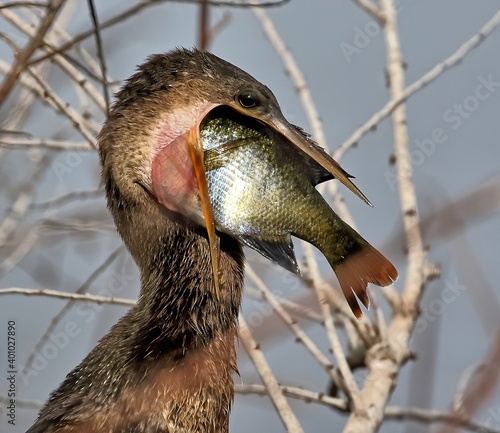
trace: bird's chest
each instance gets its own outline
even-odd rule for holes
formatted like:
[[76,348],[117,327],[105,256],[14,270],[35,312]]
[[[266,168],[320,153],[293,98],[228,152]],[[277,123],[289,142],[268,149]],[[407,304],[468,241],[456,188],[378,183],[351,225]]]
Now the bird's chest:
[[233,386],[232,373],[235,369],[234,336],[228,342],[228,337],[218,338],[206,347],[190,351],[181,359],[174,362],[170,361],[163,364],[160,360],[150,369],[138,385],[125,387],[116,401],[107,408],[89,416],[85,422],[68,425],[58,432],[71,433],[191,433],[226,433],[228,429],[228,420],[233,397]]

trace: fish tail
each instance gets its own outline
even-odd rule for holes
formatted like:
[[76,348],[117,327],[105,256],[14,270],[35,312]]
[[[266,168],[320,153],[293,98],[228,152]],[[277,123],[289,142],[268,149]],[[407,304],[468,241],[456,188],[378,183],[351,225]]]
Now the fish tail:
[[391,284],[398,277],[398,272],[388,259],[385,258],[380,252],[365,241],[361,239],[355,248],[347,254],[340,260],[337,259],[334,263],[330,263],[337,277],[345,297],[352,311],[357,318],[362,317],[362,312],[356,298],[356,295],[367,309],[369,304],[369,298],[367,292],[367,284],[372,283],[382,287]]

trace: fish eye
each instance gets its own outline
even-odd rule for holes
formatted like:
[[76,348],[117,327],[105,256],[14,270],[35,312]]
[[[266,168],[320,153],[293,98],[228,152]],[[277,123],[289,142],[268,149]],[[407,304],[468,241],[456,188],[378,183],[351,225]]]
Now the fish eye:
[[259,104],[259,99],[257,95],[255,93],[248,91],[244,91],[238,95],[238,101],[242,107],[246,108],[250,108],[254,107]]

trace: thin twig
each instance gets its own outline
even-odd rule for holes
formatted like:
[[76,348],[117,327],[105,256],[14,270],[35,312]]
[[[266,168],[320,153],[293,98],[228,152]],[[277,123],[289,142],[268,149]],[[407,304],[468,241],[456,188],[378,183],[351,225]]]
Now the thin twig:
[[34,210],[41,211],[51,208],[52,209],[56,207],[62,206],[68,203],[75,201],[81,201],[89,199],[93,199],[103,197],[104,189],[97,189],[95,190],[91,190],[73,191],[69,193],[56,198],[52,199],[48,201],[37,203],[31,203],[30,208]]
[[437,64],[430,70],[417,80],[407,87],[397,96],[393,95],[383,108],[377,112],[365,123],[360,127],[335,151],[333,155],[336,160],[340,160],[347,150],[356,145],[363,136],[372,131],[382,120],[391,115],[396,108],[417,92],[421,90],[445,72],[454,66],[459,64],[469,53],[480,45],[493,31],[500,23],[500,11],[498,11],[484,25],[480,30],[464,43],[450,56],[441,62]]
[[97,143],[92,133],[88,130],[84,119],[77,111],[67,104],[62,101],[59,97],[49,86],[44,80],[35,73],[29,70],[31,75],[43,90],[45,98],[51,100],[57,108],[60,113],[64,115],[69,119],[73,126],[88,142],[92,147],[97,148]]
[[199,50],[207,50],[210,41],[209,38],[209,33],[208,29],[209,25],[209,4],[207,0],[200,0],[199,11],[199,27],[198,31],[199,35],[198,40],[199,40],[198,45]]
[[52,297],[65,300],[80,301],[101,304],[106,304],[124,306],[134,306],[137,301],[129,299],[112,297],[107,297],[90,294],[79,294],[46,289],[36,289],[13,287],[0,289],[0,295],[14,295],[35,296]]
[[48,3],[47,7],[47,11],[38,28],[35,35],[30,40],[26,47],[16,56],[16,59],[11,69],[0,86],[0,106],[8,95],[16,82],[18,77],[23,71],[27,67],[28,61],[36,50],[42,45],[46,33],[52,24],[59,10],[63,4],[65,0],[53,0]]
[[[385,415],[386,419],[401,420],[412,420],[427,424],[442,422],[460,426],[474,432],[495,433],[500,433],[500,429],[494,429],[487,424],[483,424],[472,420],[462,419],[457,418],[455,414],[438,410],[418,408],[407,408],[392,406],[388,406],[385,410]],[[281,386],[283,393],[288,396],[309,403],[317,403],[346,413],[349,409],[348,403],[341,399],[328,396],[323,393],[295,387],[287,386]],[[268,395],[266,387],[259,384],[253,384],[245,385],[237,384],[235,387],[235,392],[242,395],[251,394]]]
[[[161,4],[169,1],[186,3],[189,1],[183,0],[149,0],[149,1],[139,3],[119,14],[101,23],[100,29],[102,30],[119,23],[131,17],[135,17],[139,12],[148,7]],[[90,29],[76,36],[65,44],[57,48],[52,47],[55,50],[51,53],[36,58],[29,62],[29,66],[46,60],[55,54],[60,54],[66,51],[75,45],[81,42],[94,34],[93,29]],[[281,6],[289,2],[291,0],[280,0],[273,2],[251,3],[221,2],[208,0],[208,4],[212,6],[224,6],[238,8],[258,7],[262,8],[269,7],[276,7]],[[201,0],[190,0],[189,3],[200,3]]]
[[246,266],[246,275],[254,282],[264,298],[267,300],[273,309],[283,321],[292,331],[295,335],[296,341],[302,343],[312,355],[325,370],[333,382],[339,387],[343,386],[341,381],[332,363],[321,351],[317,346],[302,329],[297,323],[296,320],[291,317],[257,274],[251,266]]
[[270,397],[284,425],[289,433],[303,433],[303,430],[295,415],[291,409],[279,385],[277,380],[268,364],[260,347],[253,338],[244,318],[240,314],[239,323],[239,333],[240,339],[258,371],[264,383]]
[[[284,394],[290,397],[305,401],[307,403],[312,402],[321,404],[345,412],[349,410],[349,406],[347,401],[341,398],[331,397],[326,394],[291,386],[279,386]],[[259,384],[235,384],[235,393],[244,395],[247,394],[251,394],[268,395],[267,387]]]
[[9,256],[4,259],[0,264],[0,278],[9,272],[31,251],[33,247],[39,239],[39,226],[35,226],[24,236],[22,240],[14,249]]
[[[313,285],[316,293],[317,298],[321,308],[324,320],[327,335],[331,348],[344,382],[345,386],[344,386],[346,393],[352,401],[354,410],[355,412],[360,413],[364,412],[363,403],[360,399],[360,391],[355,381],[351,370],[337,335],[335,328],[330,306],[325,294],[325,284],[318,281]],[[319,269],[309,269],[314,274],[319,273]]]
[[60,151],[95,152],[96,149],[90,146],[88,142],[73,142],[65,140],[43,139],[44,138],[36,139],[10,138],[0,137],[0,147],[22,150],[27,150],[35,148],[40,149],[44,148],[49,150]]
[[386,21],[385,16],[379,7],[370,0],[353,0],[357,5],[368,13],[372,18],[376,20],[378,24],[382,27],[384,26]]
[[5,217],[0,226],[0,246],[5,244],[8,239],[19,225],[30,205],[36,192],[36,188],[39,184],[40,179],[45,173],[52,159],[51,155],[47,154],[40,149],[33,149],[31,156],[33,159],[33,175],[19,189],[14,202],[7,212]]
[[94,29],[95,37],[97,48],[97,53],[100,64],[102,77],[103,93],[106,104],[106,113],[109,114],[110,100],[108,87],[106,78],[107,76],[107,71],[105,58],[101,35],[100,27],[96,9],[93,0],[87,0],[89,8]]
[[[48,327],[34,346],[29,355],[24,367],[24,372],[29,371],[31,368],[36,356],[41,350],[62,320],[75,304],[75,300],[70,300],[52,319]],[[82,295],[86,293],[96,279],[105,272],[124,250],[123,244],[115,249],[101,265],[91,273],[88,277],[75,292],[76,295]]]

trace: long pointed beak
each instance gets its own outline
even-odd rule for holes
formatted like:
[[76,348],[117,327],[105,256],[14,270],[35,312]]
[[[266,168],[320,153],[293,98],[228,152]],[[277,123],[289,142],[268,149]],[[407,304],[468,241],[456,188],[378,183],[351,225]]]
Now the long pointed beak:
[[254,118],[266,124],[271,127],[282,135],[303,152],[315,161],[343,184],[352,192],[370,206],[373,206],[368,199],[350,179],[348,173],[324,150],[307,139],[304,135],[300,133],[298,129],[288,122],[280,112],[269,113],[262,116],[252,112],[249,110],[245,110],[235,104],[230,104],[234,109],[243,114]]

